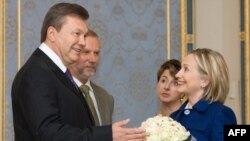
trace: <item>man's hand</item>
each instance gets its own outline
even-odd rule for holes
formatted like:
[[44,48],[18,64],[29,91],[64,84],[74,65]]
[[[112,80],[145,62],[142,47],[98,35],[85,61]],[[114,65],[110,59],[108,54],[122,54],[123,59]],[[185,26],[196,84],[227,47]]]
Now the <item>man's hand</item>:
[[112,125],[113,141],[146,141],[146,133],[145,129],[139,128],[125,128],[124,126],[128,124],[130,120],[131,119],[128,119],[124,120],[116,122]]

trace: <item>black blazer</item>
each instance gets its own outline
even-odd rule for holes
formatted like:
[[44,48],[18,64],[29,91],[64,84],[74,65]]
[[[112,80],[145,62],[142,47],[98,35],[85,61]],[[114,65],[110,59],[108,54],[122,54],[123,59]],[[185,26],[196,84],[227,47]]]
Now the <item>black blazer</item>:
[[112,129],[111,125],[99,127],[93,127],[94,124],[93,119],[85,100],[81,93],[53,61],[44,53],[40,49],[36,49],[32,55],[19,71],[15,77],[12,87],[12,98],[13,116],[15,136],[15,141],[105,141],[112,141]]

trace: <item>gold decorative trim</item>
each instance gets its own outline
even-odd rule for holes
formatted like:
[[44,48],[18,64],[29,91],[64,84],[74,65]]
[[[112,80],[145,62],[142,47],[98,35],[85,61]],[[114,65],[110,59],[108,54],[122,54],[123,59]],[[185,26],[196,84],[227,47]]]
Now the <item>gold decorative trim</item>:
[[244,8],[245,24],[244,22],[245,30],[245,62],[245,94],[245,118],[246,124],[250,124],[250,60],[249,62],[250,56],[250,48],[249,50],[250,44],[250,38],[249,36],[250,32],[250,28],[249,26],[250,22],[249,20],[250,16],[249,11],[250,13],[250,6],[249,0],[245,0],[244,3],[245,3]]
[[17,37],[17,56],[18,54],[17,59],[18,59],[17,62],[17,68],[20,69],[21,65],[21,32],[22,34],[21,29],[21,0],[18,0],[18,4],[17,8],[18,6],[17,12],[18,20],[17,18],[18,23],[17,21],[18,25],[16,26],[18,26]]
[[171,16],[170,11],[171,11],[170,8],[170,0],[166,0],[166,14],[167,12],[166,17],[166,22],[167,28],[166,26],[166,31],[167,41],[166,39],[167,50],[166,55],[167,53],[167,59],[170,59],[171,57],[171,23],[170,19],[171,21],[170,14]]
[[196,43],[196,35],[195,37],[196,33],[196,9],[195,4],[196,6],[196,0],[193,0],[192,10],[193,12],[192,11],[193,15],[192,18],[193,16],[193,43],[192,41],[193,45],[194,50],[195,49],[197,44]]
[[241,32],[240,35],[240,41],[245,41],[246,38],[245,35],[246,37],[245,33],[246,32]]
[[187,34],[186,37],[186,39],[185,39],[187,43],[193,43],[194,45],[194,35],[192,34]]
[[0,54],[2,55],[1,60],[1,73],[0,75],[2,79],[1,80],[1,91],[2,95],[0,97],[0,101],[1,107],[0,112],[1,117],[0,124],[2,131],[1,129],[0,136],[0,140],[3,141],[5,140],[5,0],[2,0],[2,3],[0,3],[1,10],[0,13],[1,23],[0,32],[3,34],[0,34],[0,43],[2,47],[1,53]]
[[180,8],[181,14],[180,12],[181,16],[181,58],[182,58],[186,55],[187,51],[187,46],[186,48],[187,42],[186,43],[187,29],[187,1],[185,0],[181,0],[180,4],[181,10]]

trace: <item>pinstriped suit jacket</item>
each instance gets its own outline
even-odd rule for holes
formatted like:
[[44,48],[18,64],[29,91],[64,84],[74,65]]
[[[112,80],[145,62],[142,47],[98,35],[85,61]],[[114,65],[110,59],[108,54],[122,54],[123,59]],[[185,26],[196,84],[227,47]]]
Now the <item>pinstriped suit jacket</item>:
[[93,119],[86,102],[79,89],[77,89],[74,85],[52,60],[44,53],[40,49],[36,49],[35,51],[19,71],[15,77],[12,87],[12,100],[13,116],[15,136],[15,141],[82,141],[112,141],[112,129],[111,125],[99,127],[94,127]]

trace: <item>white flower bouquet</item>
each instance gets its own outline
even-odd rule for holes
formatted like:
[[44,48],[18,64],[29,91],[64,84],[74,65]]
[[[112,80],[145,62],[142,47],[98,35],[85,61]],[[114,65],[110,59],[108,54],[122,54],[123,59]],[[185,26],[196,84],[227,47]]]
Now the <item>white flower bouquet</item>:
[[190,132],[188,131],[178,122],[169,117],[157,115],[157,116],[149,118],[146,121],[142,122],[141,127],[145,129],[148,134],[147,139],[147,141],[183,141],[187,140],[190,136]]

